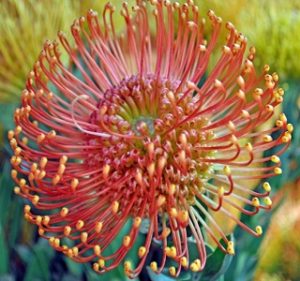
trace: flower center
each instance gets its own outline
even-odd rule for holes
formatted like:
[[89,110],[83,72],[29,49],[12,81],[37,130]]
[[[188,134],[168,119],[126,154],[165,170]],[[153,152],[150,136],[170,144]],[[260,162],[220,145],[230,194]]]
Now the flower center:
[[[109,167],[105,169],[109,175],[105,175],[113,191],[117,192],[121,188],[128,188],[128,197],[135,196],[153,196],[157,205],[164,211],[169,208],[171,202],[185,209],[187,203],[192,204],[195,194],[203,190],[203,181],[207,180],[211,172],[210,165],[200,160],[212,156],[210,150],[205,151],[205,143],[213,137],[213,131],[201,129],[209,124],[206,118],[199,116],[192,116],[197,104],[193,102],[193,94],[184,95],[185,91],[191,91],[184,86],[179,92],[178,87],[181,83],[148,75],[144,77],[133,76],[124,80],[118,85],[106,91],[103,98],[98,104],[98,110],[91,115],[90,122],[98,127],[98,132],[109,134],[109,138],[89,136],[89,142],[99,143],[99,153],[90,156],[87,165],[97,165]],[[169,195],[174,199],[168,200]]]

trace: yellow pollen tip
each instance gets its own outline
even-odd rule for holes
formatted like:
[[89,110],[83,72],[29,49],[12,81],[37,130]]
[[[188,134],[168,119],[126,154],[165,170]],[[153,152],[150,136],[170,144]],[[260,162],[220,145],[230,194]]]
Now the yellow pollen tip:
[[157,267],[157,262],[154,261],[150,263],[150,267],[152,271],[157,272],[158,266]]
[[64,155],[64,157],[63,155],[60,159],[60,164],[66,164],[66,163],[68,159],[68,157]]
[[82,243],[86,243],[88,238],[88,233],[86,232],[82,232],[80,238]]
[[130,271],[132,268],[132,263],[129,261],[125,261],[124,264],[124,270],[126,271]]
[[73,254],[75,257],[78,256],[79,251],[78,247],[74,247],[72,248]]
[[64,234],[65,236],[69,236],[71,232],[71,227],[69,226],[65,226],[64,229]]
[[289,123],[288,125],[287,123],[287,129],[289,133],[292,133],[294,129],[293,125]]
[[272,154],[271,159],[272,162],[278,164],[276,163],[280,163],[280,159],[277,155],[273,155]]
[[164,205],[166,201],[166,197],[163,195],[159,195],[156,202],[157,207],[159,208]]
[[170,266],[172,267],[169,267],[169,272],[171,276],[175,276],[176,274],[176,268],[174,266]]
[[16,186],[15,188],[14,186],[14,193],[18,195],[19,193],[20,195],[20,188]]
[[190,265],[190,269],[192,272],[196,272],[200,271],[200,267],[196,262],[192,262]]
[[33,205],[37,205],[39,201],[39,199],[40,199],[38,195],[34,195],[32,199],[32,201]]
[[146,248],[144,246],[140,246],[142,247],[139,247],[138,254],[139,258],[145,257],[144,256],[146,253]]
[[103,225],[103,223],[101,222],[97,222],[95,226],[95,231],[96,233],[100,233],[102,229]]
[[218,189],[218,193],[219,197],[223,197],[224,195],[224,193],[225,191],[223,186],[220,186]]
[[98,263],[94,263],[93,266],[93,270],[97,272],[98,270],[99,272],[99,264]]
[[227,176],[231,175],[231,171],[230,167],[226,165],[225,167],[224,165],[223,171],[226,176]]
[[260,202],[258,198],[257,197],[253,197],[255,198],[252,198],[252,203],[254,207],[259,207],[260,206]]
[[261,226],[256,226],[256,230],[255,228],[257,234],[260,235],[262,235],[263,231]]
[[169,212],[170,217],[172,218],[176,218],[178,215],[177,209],[175,208],[171,208]]
[[119,202],[118,201],[114,201],[111,206],[111,209],[114,214],[116,214],[118,212],[119,208]]
[[178,219],[181,223],[185,223],[188,222],[189,218],[189,216],[188,211],[184,210],[180,210],[178,213]]
[[155,170],[155,164],[156,163],[152,162],[147,166],[147,170],[150,177],[151,179],[153,177]]
[[267,206],[271,206],[272,204],[272,199],[271,201],[270,197],[265,197],[264,200],[265,205]]
[[84,225],[84,221],[80,220],[78,220],[76,224],[76,229],[78,230],[82,229]]
[[269,183],[270,182],[264,182],[263,185],[263,187],[266,192],[270,192],[271,191],[271,187]]
[[167,227],[163,229],[162,234],[161,233],[162,238],[167,238],[171,232],[170,228]]
[[110,171],[110,165],[106,164],[103,166],[102,174],[103,172],[103,178],[106,179],[107,179],[108,176]]
[[279,116],[279,118],[282,122],[286,123],[287,121],[286,115],[283,113],[282,112]]
[[170,184],[168,187],[168,191],[169,195],[174,195],[176,190],[176,185],[174,184]]
[[247,143],[245,146],[246,149],[250,152],[252,152],[253,151],[253,147],[251,143]]
[[273,140],[271,136],[269,135],[264,135],[263,137],[263,141],[266,142],[271,142]]
[[228,254],[233,255],[235,254],[234,245],[233,241],[229,241],[227,246],[227,250]]
[[125,236],[123,239],[123,244],[125,247],[129,247],[131,241],[131,237],[129,236]]
[[282,174],[282,169],[278,167],[276,167],[274,168],[274,172],[277,176],[278,175]]
[[103,259],[99,259],[98,262],[100,268],[104,268],[105,266],[105,260]]
[[93,249],[94,250],[94,254],[99,257],[101,254],[101,249],[100,245],[95,245]]
[[68,215],[69,211],[69,209],[65,207],[63,207],[60,212],[60,214],[62,217],[66,217]]
[[73,178],[71,182],[71,187],[72,191],[75,191],[78,186],[79,182],[80,181],[76,178]]
[[181,257],[180,260],[180,264],[184,267],[186,268],[188,266],[188,262],[186,257]]
[[136,228],[140,227],[142,220],[140,217],[135,217],[134,219],[133,226]]

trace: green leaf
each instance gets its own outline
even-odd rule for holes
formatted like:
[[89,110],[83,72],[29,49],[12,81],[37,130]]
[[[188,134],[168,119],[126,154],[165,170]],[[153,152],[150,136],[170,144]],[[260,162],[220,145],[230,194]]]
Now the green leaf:
[[8,273],[9,269],[9,253],[6,245],[8,244],[5,241],[4,231],[3,230],[2,225],[0,225],[0,276],[4,274]]
[[54,255],[54,253],[53,249],[49,248],[48,244],[46,240],[42,238],[40,238],[37,244],[35,244],[32,250],[31,255],[32,256],[29,263],[28,264],[24,281],[42,280],[45,281],[51,280],[50,278],[51,276],[49,266],[50,262]]

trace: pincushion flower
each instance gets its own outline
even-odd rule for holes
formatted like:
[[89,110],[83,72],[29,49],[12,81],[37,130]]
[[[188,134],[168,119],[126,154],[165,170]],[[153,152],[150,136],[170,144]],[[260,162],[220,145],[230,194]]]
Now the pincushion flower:
[[[282,113],[272,129],[263,126],[283,100],[283,90],[278,87],[278,74],[268,74],[269,67],[265,66],[263,73],[258,76],[253,65],[255,49],[251,48],[246,58],[246,38],[227,22],[228,37],[222,50],[215,48],[223,21],[211,11],[207,12],[212,34],[206,38],[204,33],[205,24],[192,0],[182,4],[154,0],[138,1],[131,10],[125,2],[121,11],[126,28],[120,35],[115,32],[113,18],[114,6],[106,4],[101,21],[93,10],[74,22],[71,29],[76,49],[60,31],[56,42],[47,41],[28,79],[21,98],[23,104],[14,113],[16,128],[8,134],[14,154],[11,161],[13,167],[12,176],[16,183],[15,192],[32,203],[25,206],[25,218],[38,226],[39,234],[49,240],[51,246],[78,262],[92,262],[95,272],[104,273],[124,263],[125,273],[132,278],[139,274],[145,263],[153,238],[161,242],[161,260],[149,263],[152,270],[160,274],[169,258],[178,265],[169,267],[171,276],[178,276],[183,268],[196,272],[204,269],[206,260],[204,235],[209,235],[225,253],[234,254],[234,246],[209,211],[222,213],[225,220],[233,220],[252,235],[259,236],[262,232],[261,226],[251,230],[228,211],[231,206],[248,215],[254,215],[261,209],[270,209],[271,203],[269,196],[271,188],[265,179],[281,174],[279,155],[284,152],[291,140],[292,125],[287,123],[286,116]],[[124,258],[135,243],[143,220],[150,221],[144,245],[138,249],[139,262],[135,264]],[[105,251],[129,220],[131,228],[115,252],[107,255]],[[199,257],[191,260],[187,238],[191,235],[196,242]],[[206,70],[212,53],[219,53],[219,59],[210,72]],[[263,180],[260,192],[251,190],[246,182]],[[62,52],[67,53],[74,66],[66,68],[61,60]],[[276,155],[266,156],[265,151],[278,146]],[[243,208],[236,204],[236,200],[243,202]]]

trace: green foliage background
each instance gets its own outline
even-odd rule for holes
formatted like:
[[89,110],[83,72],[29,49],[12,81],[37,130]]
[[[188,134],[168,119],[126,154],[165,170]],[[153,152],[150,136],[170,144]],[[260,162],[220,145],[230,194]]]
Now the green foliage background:
[[[300,280],[300,271],[297,265],[300,261],[300,246],[298,237],[300,233],[300,211],[298,207],[300,200],[300,66],[298,59],[300,52],[300,39],[298,35],[300,28],[300,5],[298,0],[253,0],[249,1],[243,0],[196,0],[204,14],[211,7],[226,21],[232,21],[249,39],[250,44],[256,45],[258,57],[258,68],[267,63],[281,75],[283,85],[286,91],[283,109],[295,129],[292,146],[282,159],[284,174],[273,180],[274,198],[278,203],[276,208],[268,214],[262,212],[259,216],[248,218],[242,217],[243,221],[255,225],[260,224],[266,229],[270,225],[269,230],[263,239],[256,239],[236,227],[233,235],[236,242],[236,255],[232,258],[206,246],[210,254],[207,267],[203,273],[194,275],[188,272],[181,274],[180,280],[198,280],[241,281],[254,280],[263,281]],[[25,82],[25,78],[38,54],[45,39],[53,39],[59,29],[67,30],[73,19],[85,13],[88,8],[102,9],[104,1],[74,1],[2,0],[0,4],[0,152],[0,281],[23,280],[27,281],[42,280],[61,280],[65,281],[82,280],[125,281],[123,269],[119,268],[105,275],[100,277],[91,270],[89,265],[77,264],[52,250],[46,241],[39,238],[34,227],[25,222],[23,218],[23,200],[13,194],[14,184],[10,178],[10,160],[11,153],[6,137],[7,131],[14,127],[12,115],[19,102],[19,97]],[[174,280],[166,275],[156,276],[147,267],[139,280],[148,280],[169,281]],[[296,213],[289,223],[280,222],[292,213]],[[113,4],[120,5],[120,1],[114,0]],[[286,248],[289,255],[292,259],[286,257]],[[121,29],[120,22],[117,18],[117,23]],[[192,250],[194,241],[190,241]],[[123,238],[120,234],[117,240]],[[121,241],[115,241],[117,246]]]

